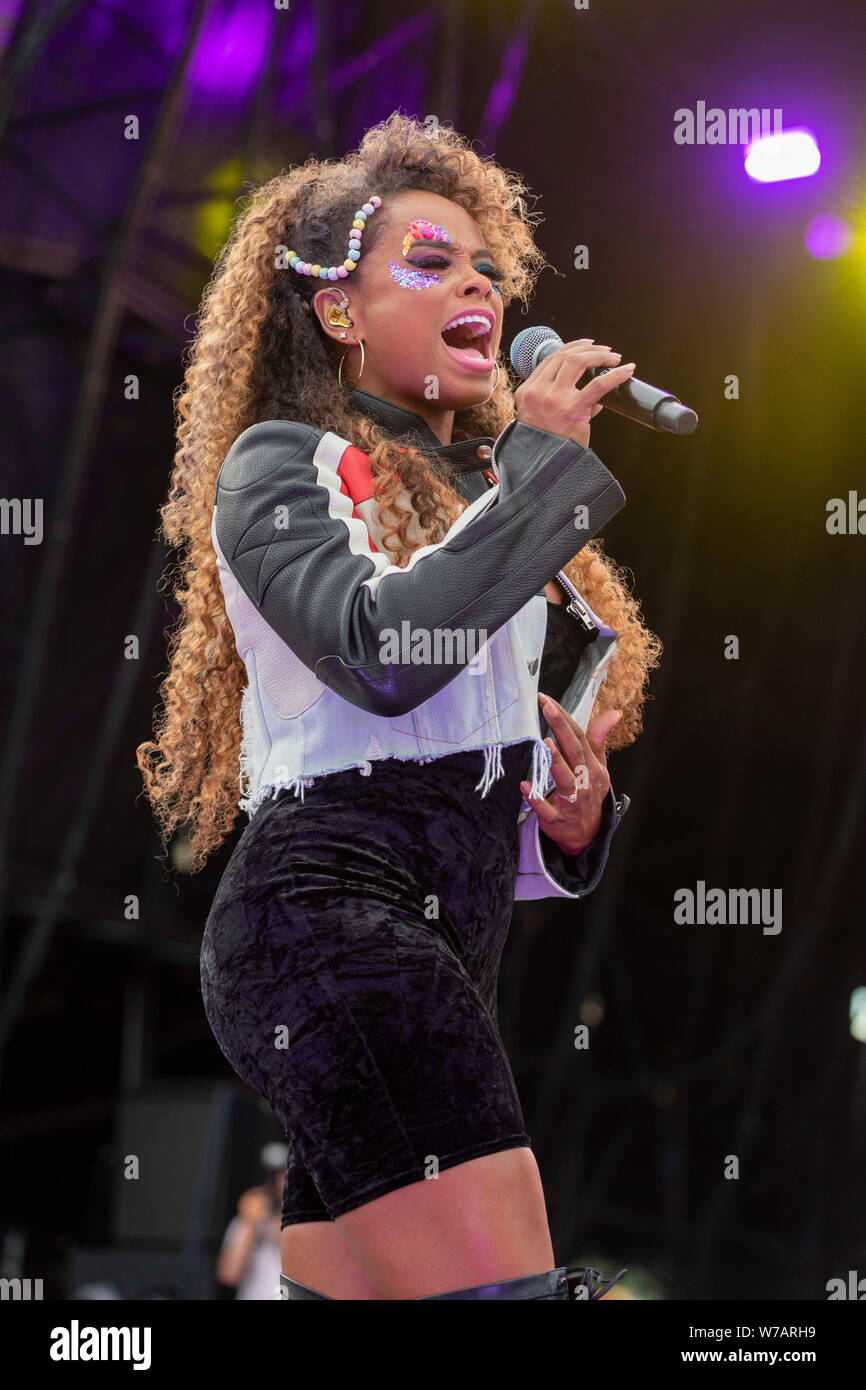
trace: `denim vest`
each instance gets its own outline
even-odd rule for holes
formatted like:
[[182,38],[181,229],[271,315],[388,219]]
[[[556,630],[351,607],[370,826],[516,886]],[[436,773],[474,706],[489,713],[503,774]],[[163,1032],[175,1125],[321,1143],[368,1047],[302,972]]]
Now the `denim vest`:
[[[391,758],[424,763],[445,755],[476,749],[484,753],[477,790],[482,799],[503,771],[501,747],[524,741],[533,742],[529,795],[542,798],[552,789],[551,750],[543,743],[537,693],[547,622],[546,594],[537,593],[485,642],[479,631],[479,650],[451,681],[431,698],[402,715],[380,716],[350,703],[317,679],[261,615],[228,566],[217,539],[215,508],[212,526],[212,539],[227,613],[248,678],[241,702],[240,808],[252,818],[262,803],[287,786],[303,801],[304,791],[316,777],[356,766],[360,776],[371,775],[373,760]],[[582,651],[575,673],[560,703],[585,729],[616,647],[616,633],[604,625],[576,591],[571,594],[587,627],[594,623],[599,635]],[[525,800],[519,820],[521,876],[515,897],[580,896],[563,890],[546,872],[536,816]],[[487,508],[497,494],[495,486],[467,506],[448,531],[442,545]],[[319,445],[322,457],[337,466],[349,442],[334,434],[326,434]],[[416,653],[410,632],[395,634],[395,660],[411,660]],[[445,632],[435,659],[448,661],[449,644],[462,634]],[[372,518],[363,503],[352,515],[365,518],[372,534]]]
[[[382,758],[410,759],[419,762],[472,749],[483,749],[484,765],[477,788],[482,798],[502,771],[501,746],[529,739],[534,743],[530,784],[533,798],[547,794],[551,751],[542,741],[537,699],[538,677],[547,625],[547,603],[543,593],[537,594],[486,642],[449,685],[405,715],[389,717],[373,714],[349,703],[316,679],[263,618],[234,577],[220,550],[213,526],[212,537],[227,612],[249,680],[242,696],[241,807],[252,817],[259,805],[287,785],[301,798],[314,777],[356,766],[361,775],[369,775],[371,761]],[[561,705],[585,728],[616,646],[616,636],[582,601],[600,631],[597,640],[584,649]],[[448,537],[486,507],[494,494],[490,492],[464,511],[448,533]],[[410,634],[395,634],[401,659],[412,659]],[[439,654],[447,659],[449,638],[443,633]]]

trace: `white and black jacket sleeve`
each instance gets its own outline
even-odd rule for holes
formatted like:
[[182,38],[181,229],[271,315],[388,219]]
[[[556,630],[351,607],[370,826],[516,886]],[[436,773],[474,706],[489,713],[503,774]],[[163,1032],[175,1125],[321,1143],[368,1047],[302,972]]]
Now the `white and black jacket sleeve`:
[[542,831],[536,815],[532,812],[521,825],[518,873],[515,889],[515,901],[554,897],[577,899],[585,897],[596,888],[605,871],[613,837],[630,804],[630,798],[624,794],[618,799],[611,784],[602,807],[601,823],[596,837],[576,856],[566,855],[557,844]]
[[[223,463],[215,486],[215,528],[221,551],[239,584],[271,627],[323,684],[356,706],[382,717],[405,713],[432,697],[460,673],[461,663],[385,665],[380,658],[384,629],[399,630],[402,621],[432,629],[478,628],[492,635],[542,589],[547,581],[626,504],[624,490],[592,450],[572,441],[514,420],[501,434],[493,450],[500,483],[463,512],[442,542],[417,549],[404,569],[371,555],[365,524],[355,516],[339,475],[340,441],[333,435],[298,423],[275,420],[253,425],[236,440]],[[576,508],[586,507],[586,527],[575,529]]]

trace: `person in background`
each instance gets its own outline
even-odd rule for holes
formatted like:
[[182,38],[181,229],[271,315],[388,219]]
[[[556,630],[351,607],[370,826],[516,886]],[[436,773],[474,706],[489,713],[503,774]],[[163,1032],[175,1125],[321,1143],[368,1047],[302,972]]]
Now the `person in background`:
[[237,1205],[237,1213],[229,1223],[224,1234],[216,1266],[216,1277],[221,1284],[236,1289],[236,1300],[276,1299],[280,1297],[281,1259],[280,1255],[282,1190],[288,1150],[286,1145],[275,1143],[264,1146],[260,1161],[267,1172],[260,1185],[249,1189],[240,1196]]

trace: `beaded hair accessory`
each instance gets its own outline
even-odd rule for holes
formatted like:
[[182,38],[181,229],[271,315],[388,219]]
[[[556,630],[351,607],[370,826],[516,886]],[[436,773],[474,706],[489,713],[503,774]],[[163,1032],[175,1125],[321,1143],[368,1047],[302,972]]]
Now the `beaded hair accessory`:
[[361,254],[361,238],[367,220],[381,205],[381,199],[374,194],[355,214],[349,236],[349,245],[346,258],[342,264],[326,267],[314,263],[306,262],[293,251],[289,253],[288,264],[299,274],[331,281],[346,278],[351,271],[355,269]]

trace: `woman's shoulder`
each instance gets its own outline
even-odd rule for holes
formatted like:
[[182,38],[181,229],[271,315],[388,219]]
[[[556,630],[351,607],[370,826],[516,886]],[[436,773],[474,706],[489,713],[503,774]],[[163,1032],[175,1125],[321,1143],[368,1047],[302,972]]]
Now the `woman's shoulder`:
[[372,497],[375,491],[369,455],[338,433],[291,420],[269,419],[250,426],[236,438],[218,470],[213,493],[214,507],[223,506],[265,509],[284,501],[287,491],[295,495],[333,495],[326,505],[341,506],[335,496],[344,494],[356,504]]
[[269,447],[272,443],[314,442],[321,438],[326,432],[310,425],[293,419],[271,418],[250,425],[239,434],[229,448],[226,459],[251,451]]
[[219,471],[218,482],[224,487],[242,485],[266,474],[271,474],[277,466],[312,460],[325,449],[330,453],[353,447],[348,440],[344,440],[334,433],[296,420],[275,418],[261,421],[247,427],[234,441],[226,454]]

